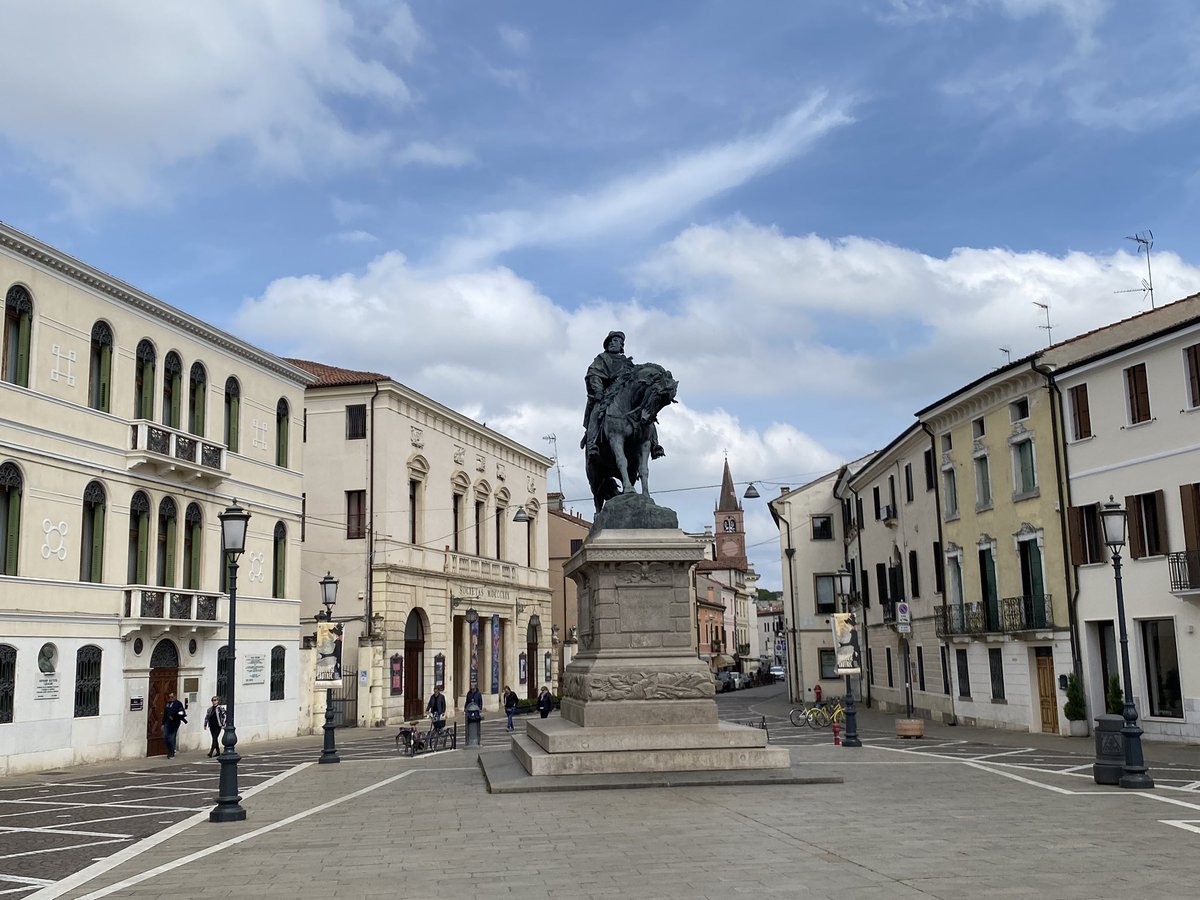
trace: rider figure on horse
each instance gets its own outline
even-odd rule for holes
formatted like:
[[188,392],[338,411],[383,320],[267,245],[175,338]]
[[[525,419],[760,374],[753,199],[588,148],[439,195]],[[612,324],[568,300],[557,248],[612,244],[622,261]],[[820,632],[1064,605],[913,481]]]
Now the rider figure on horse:
[[[632,360],[624,354],[625,334],[620,331],[610,331],[604,341],[604,351],[597,355],[589,367],[585,379],[588,400],[586,404],[583,423],[586,431],[580,445],[586,452],[586,458],[595,458],[599,453],[600,423],[609,402],[609,391],[619,381],[621,376],[630,372],[634,365]],[[655,440],[651,452],[652,458],[657,459],[665,456],[665,451]]]

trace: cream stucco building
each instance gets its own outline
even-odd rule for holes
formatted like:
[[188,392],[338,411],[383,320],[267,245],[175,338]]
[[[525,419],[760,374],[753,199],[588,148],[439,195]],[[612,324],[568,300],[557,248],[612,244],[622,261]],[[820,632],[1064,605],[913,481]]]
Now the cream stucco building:
[[[164,752],[160,724],[167,691],[202,707],[180,735],[180,749],[208,746],[198,720],[211,695],[224,695],[230,678],[236,678],[238,735],[241,743],[298,733],[301,464],[300,424],[307,373],[10,227],[0,224],[0,289],[5,292],[3,358],[0,370],[0,774],[108,759],[135,758]],[[240,561],[236,666],[231,668],[225,652],[229,607],[217,516],[235,499],[251,514],[245,552]]]
[[546,505],[546,476],[551,460],[383,375],[294,360],[315,378],[305,395],[305,503],[303,617],[309,623],[319,608],[319,580],[329,572],[341,582],[334,616],[345,628],[343,669],[356,690],[356,719],[364,725],[420,718],[435,685],[443,688],[451,708],[461,710],[470,683],[477,682],[487,709],[497,709],[505,684],[522,696],[535,696],[539,686],[554,681]]

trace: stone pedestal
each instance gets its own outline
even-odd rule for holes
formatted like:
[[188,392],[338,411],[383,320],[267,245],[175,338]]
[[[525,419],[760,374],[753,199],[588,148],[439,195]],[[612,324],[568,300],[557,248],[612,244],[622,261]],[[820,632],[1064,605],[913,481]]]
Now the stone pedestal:
[[703,558],[703,546],[676,528],[605,528],[594,531],[564,570],[578,584],[578,653],[564,671],[560,719],[529,722],[525,735],[513,738],[513,753],[530,775],[714,771],[788,768],[791,762],[787,748],[767,746],[767,734],[761,729],[718,723],[713,677],[697,655],[694,640],[695,616],[691,600],[690,569]]

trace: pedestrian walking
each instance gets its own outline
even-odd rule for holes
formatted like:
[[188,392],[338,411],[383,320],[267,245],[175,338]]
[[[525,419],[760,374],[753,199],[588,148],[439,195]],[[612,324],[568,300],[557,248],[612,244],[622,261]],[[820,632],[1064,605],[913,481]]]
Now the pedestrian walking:
[[518,698],[515,692],[512,691],[511,687],[506,685],[504,689],[503,701],[507,722],[506,731],[514,731],[513,717],[518,704]]
[[166,746],[168,759],[173,759],[176,754],[178,728],[187,721],[186,708],[183,703],[177,700],[175,692],[169,692],[164,709],[162,722],[163,736]]
[[472,686],[467,693],[464,702],[464,707],[467,721],[481,721],[482,717],[482,709],[483,701],[481,693],[476,686]]
[[209,731],[211,736],[211,746],[208,754],[210,758],[220,754],[219,737],[226,722],[226,713],[224,708],[220,705],[218,696],[214,696],[211,700],[211,705],[206,712],[203,724]]
[[553,699],[547,686],[542,685],[537,701],[537,708],[542,719],[547,718],[554,705]]
[[430,714],[433,720],[433,727],[438,730],[444,727],[446,712],[446,702],[440,687],[435,687],[434,692],[429,701],[426,708],[426,712]]

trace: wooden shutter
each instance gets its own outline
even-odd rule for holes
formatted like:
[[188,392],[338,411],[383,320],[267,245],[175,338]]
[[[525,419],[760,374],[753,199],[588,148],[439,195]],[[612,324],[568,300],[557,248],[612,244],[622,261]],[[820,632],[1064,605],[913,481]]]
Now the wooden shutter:
[[864,608],[870,608],[870,592],[868,575],[867,570],[863,569],[861,570],[861,579],[862,599]]
[[137,554],[136,572],[138,584],[144,585],[148,583],[148,568],[149,512],[143,512],[138,515]]
[[1200,550],[1200,485],[1194,484],[1182,484],[1180,489],[1185,545],[1185,549],[1191,551]]
[[166,542],[164,560],[164,570],[163,586],[173,587],[176,564],[177,524],[177,519],[173,517],[166,520]]
[[202,530],[200,524],[192,522],[186,525],[191,535],[190,558],[190,583],[183,587],[194,590],[199,588],[201,557],[201,546]]
[[30,345],[31,315],[27,313],[20,313],[18,320],[17,353],[16,362],[16,376],[15,383],[28,388],[29,381],[28,376],[30,356]]
[[916,550],[909,550],[910,597],[915,598],[919,598],[919,578],[918,555]]
[[1154,491],[1153,499],[1156,509],[1155,521],[1157,530],[1157,547],[1160,554],[1166,555],[1169,551],[1165,507],[1165,495],[1163,490]]
[[98,583],[103,580],[103,555],[106,503],[95,503],[92,508],[92,533],[91,562],[89,580]]
[[206,392],[206,381],[194,381],[192,385],[193,423],[193,433],[199,436],[204,436],[205,432]]
[[20,532],[20,516],[21,496],[18,488],[12,487],[7,490],[7,521],[5,539],[5,557],[3,561],[4,567],[3,572],[7,575],[17,575],[18,553],[18,548]]
[[1084,510],[1080,507],[1071,506],[1068,510],[1067,518],[1069,535],[1070,557],[1071,564],[1076,566],[1085,564],[1089,561],[1086,554],[1086,545],[1084,537]]
[[1125,507],[1128,515],[1127,526],[1127,534],[1130,558],[1135,559],[1142,558],[1145,554],[1145,545],[1143,535],[1143,520],[1139,495],[1126,495],[1125,500]]
[[142,365],[142,387],[138,417],[145,419],[152,419],[155,372],[153,363],[145,362]]
[[102,345],[100,349],[98,390],[98,410],[110,413],[111,366],[112,351],[110,346]]
[[1200,344],[1186,348],[1185,353],[1188,371],[1189,383],[1189,400],[1192,407],[1200,406]]

